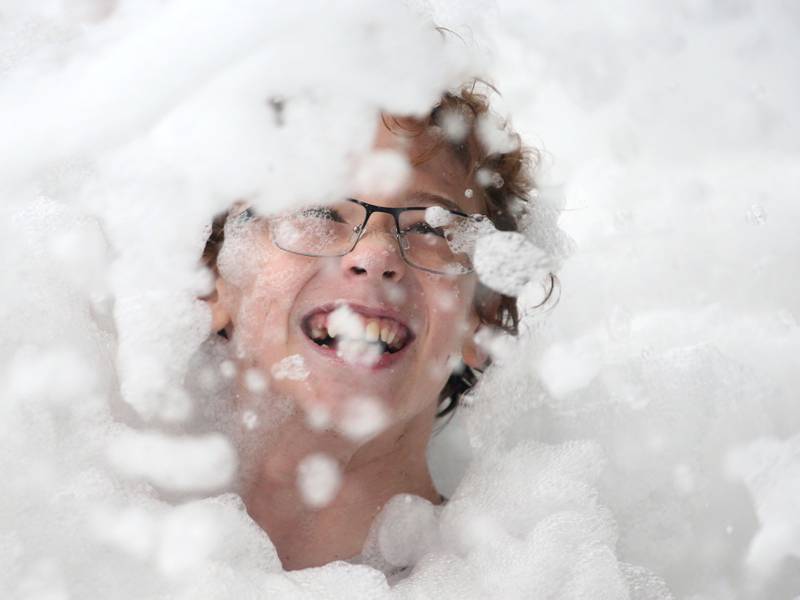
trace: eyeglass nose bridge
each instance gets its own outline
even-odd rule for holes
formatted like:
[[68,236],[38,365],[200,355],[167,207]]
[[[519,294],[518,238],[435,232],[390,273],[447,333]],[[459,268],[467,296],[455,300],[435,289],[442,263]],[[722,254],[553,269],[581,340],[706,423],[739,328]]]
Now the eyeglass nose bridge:
[[399,210],[395,208],[377,206],[355,199],[348,199],[352,202],[359,203],[366,211],[365,217],[362,223],[354,228],[354,232],[356,235],[355,239],[348,253],[353,251],[357,245],[365,235],[370,217],[375,213],[385,213],[391,215],[394,223],[394,236],[397,242],[400,254],[404,261],[408,263],[405,252],[410,246],[404,235],[400,232],[399,214]]
[[[413,268],[432,273],[443,274],[443,271],[432,269],[417,265],[407,256],[406,252],[410,250],[411,245],[406,236],[402,231],[400,227],[400,215],[406,210],[416,210],[416,208],[412,209],[376,206],[358,199],[348,198],[349,201],[358,204],[364,208],[366,214],[362,223],[354,228],[354,233],[358,234],[349,249],[337,256],[343,256],[353,251],[366,232],[368,222],[373,213],[386,213],[391,214],[394,222],[395,228],[394,234],[398,245],[400,256],[405,263]],[[472,272],[473,268],[468,268],[467,270],[458,274],[463,274]]]

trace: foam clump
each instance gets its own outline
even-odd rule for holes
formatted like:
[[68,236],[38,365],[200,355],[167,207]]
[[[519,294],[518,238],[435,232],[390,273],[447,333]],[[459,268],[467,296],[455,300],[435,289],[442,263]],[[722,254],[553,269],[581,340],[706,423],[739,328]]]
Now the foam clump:
[[371,564],[380,564],[384,571],[416,564],[422,556],[436,550],[439,541],[438,528],[438,509],[427,500],[410,494],[402,494],[394,497],[385,505],[373,526],[364,548],[363,555]]
[[551,266],[549,257],[541,250],[533,245],[523,234],[516,232],[498,232],[478,238],[475,245],[474,267],[482,283],[495,291],[512,296],[518,296],[524,287],[531,281],[544,280]]
[[277,570],[279,566],[273,548],[247,517],[240,499],[234,496],[224,496],[214,499],[197,501],[180,506],[168,512],[161,525],[161,542],[155,557],[158,568],[167,576],[184,576],[206,570],[213,562],[235,564],[246,552],[254,552],[248,561],[265,570]]
[[303,600],[336,600],[343,597],[362,598],[368,598],[378,600],[388,600],[394,597],[385,577],[381,572],[363,565],[355,565],[344,562],[338,561],[319,567],[288,572],[286,577],[296,586],[294,594],[286,596]]
[[446,209],[440,206],[434,206],[436,205],[426,208],[425,213],[425,221],[433,227],[444,227],[450,224],[453,220],[450,212]]
[[[598,446],[587,443],[558,446],[524,443],[504,452],[493,451],[472,463],[452,497],[443,506],[434,506],[424,499],[401,495],[389,502],[373,525],[361,559],[388,573],[398,596],[412,598],[431,593],[460,594],[467,598],[494,597],[500,598],[593,597],[629,599],[628,582],[614,551],[618,533],[609,511],[597,501],[596,481],[604,463]],[[670,596],[653,594],[638,597],[665,600]]]
[[130,566],[138,573],[144,567],[152,574],[150,582],[138,590],[134,587],[122,589],[124,597],[136,597],[145,590],[153,592],[171,590],[180,598],[221,598],[226,590],[251,590],[268,583],[267,589],[291,589],[282,576],[279,559],[268,537],[248,516],[239,496],[227,494],[172,506],[141,497],[137,506],[108,506],[95,512],[91,519],[91,530],[96,541],[119,556],[118,560],[133,559]]

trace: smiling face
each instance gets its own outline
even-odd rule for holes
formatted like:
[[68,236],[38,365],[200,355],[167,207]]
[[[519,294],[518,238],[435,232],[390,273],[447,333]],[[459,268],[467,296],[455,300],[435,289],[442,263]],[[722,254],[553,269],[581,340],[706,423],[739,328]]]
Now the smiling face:
[[[228,328],[242,364],[259,369],[268,376],[270,391],[290,397],[300,407],[313,414],[328,414],[336,425],[353,401],[374,400],[391,423],[405,421],[435,407],[439,394],[452,371],[455,357],[474,364],[478,360],[472,339],[479,322],[473,304],[477,278],[472,274],[454,276],[434,274],[409,266],[400,254],[392,215],[378,212],[371,215],[364,234],[352,251],[340,257],[325,258],[302,256],[278,248],[266,221],[231,217],[225,229],[225,242],[218,258],[217,298],[211,303],[215,329]],[[393,190],[363,181],[355,186],[358,199],[381,207],[436,206],[459,209],[468,214],[484,212],[479,198],[465,196],[465,190],[471,187],[468,173],[444,143],[431,153],[435,141],[427,134],[411,138],[398,137],[381,123],[373,149],[401,152],[412,166],[422,153],[426,155]]]

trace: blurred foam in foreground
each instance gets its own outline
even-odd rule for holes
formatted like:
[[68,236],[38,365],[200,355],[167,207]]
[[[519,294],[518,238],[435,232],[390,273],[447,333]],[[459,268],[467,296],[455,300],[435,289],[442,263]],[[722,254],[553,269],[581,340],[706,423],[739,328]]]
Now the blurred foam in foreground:
[[[0,376],[0,595],[4,598],[583,598],[727,600],[796,597],[800,592],[800,409],[797,405],[800,346],[800,204],[800,125],[794,114],[799,101],[800,7],[789,0],[553,2],[324,3],[95,0],[0,1],[0,246],[2,250]],[[249,517],[231,487],[241,462],[222,406],[207,401],[232,378],[231,366],[205,345],[210,319],[198,297],[209,290],[209,276],[196,267],[210,217],[241,197],[268,211],[345,187],[348,173],[344,157],[367,153],[378,108],[397,113],[423,112],[442,92],[475,74],[490,76],[502,92],[499,102],[527,141],[540,149],[540,190],[527,240],[495,239],[486,265],[504,265],[498,286],[523,287],[523,335],[518,342],[499,337],[484,340],[495,362],[474,394],[432,443],[431,467],[450,503],[437,508],[414,496],[394,498],[376,520],[359,562],[284,573],[271,542]],[[544,255],[560,267],[561,300],[553,311],[536,310],[539,267],[527,263]],[[333,494],[339,475],[322,459],[308,466],[309,498]],[[244,413],[245,426],[282,418],[280,405],[270,414]],[[432,28],[434,22],[453,31],[443,37]]]

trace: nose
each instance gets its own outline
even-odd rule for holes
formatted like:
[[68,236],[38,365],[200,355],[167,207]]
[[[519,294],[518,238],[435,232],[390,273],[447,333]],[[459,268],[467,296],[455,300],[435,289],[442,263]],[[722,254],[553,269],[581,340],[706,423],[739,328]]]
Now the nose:
[[[353,250],[341,258],[341,268],[346,277],[353,278],[375,279],[385,281],[398,282],[404,277],[406,270],[405,262],[399,253],[399,248],[394,232],[394,223],[388,214],[373,214],[367,228]],[[379,219],[375,217],[388,218],[383,220],[391,222],[391,227],[377,227]]]

